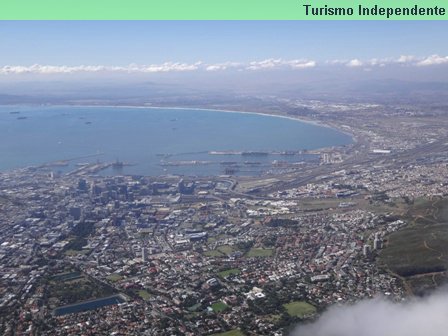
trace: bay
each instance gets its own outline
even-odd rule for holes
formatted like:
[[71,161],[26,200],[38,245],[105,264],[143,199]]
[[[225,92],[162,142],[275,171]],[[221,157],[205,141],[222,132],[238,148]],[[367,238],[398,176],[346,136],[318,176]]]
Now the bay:
[[[274,160],[292,162],[316,160],[314,155],[235,155],[242,152],[261,152],[310,150],[325,147],[346,145],[352,143],[352,137],[334,129],[292,119],[250,113],[226,112],[211,110],[155,108],[96,107],[51,106],[0,106],[0,170],[6,170],[37,165],[60,160],[72,160],[68,168],[59,167],[62,171],[73,168],[77,163],[101,161],[106,162],[117,160],[133,164],[117,172],[110,169],[104,174],[123,174],[154,175],[169,174],[196,175],[212,175],[223,174],[226,166],[234,163],[239,166],[239,174],[256,174],[262,171],[255,166],[268,167]],[[221,152],[220,155],[210,155],[210,152]]]

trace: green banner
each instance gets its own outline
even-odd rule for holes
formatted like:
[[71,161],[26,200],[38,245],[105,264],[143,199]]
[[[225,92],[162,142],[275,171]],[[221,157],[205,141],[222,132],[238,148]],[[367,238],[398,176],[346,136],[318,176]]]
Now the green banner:
[[446,20],[448,16],[448,0],[329,0],[325,1],[317,0],[0,0],[0,20]]

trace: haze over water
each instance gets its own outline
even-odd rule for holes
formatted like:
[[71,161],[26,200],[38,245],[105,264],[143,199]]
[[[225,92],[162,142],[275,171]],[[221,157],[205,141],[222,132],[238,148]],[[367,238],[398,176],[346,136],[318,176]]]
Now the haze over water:
[[[0,170],[6,170],[51,162],[76,158],[72,163],[118,160],[136,164],[123,168],[122,174],[157,175],[170,173],[192,175],[207,175],[222,174],[224,169],[220,164],[185,166],[164,166],[160,165],[162,159],[168,161],[185,161],[194,160],[219,162],[224,161],[234,161],[243,162],[249,160],[268,164],[275,160],[286,160],[293,162],[310,159],[306,156],[284,156],[248,157],[237,155],[209,155],[208,151],[293,151],[348,144],[352,142],[351,137],[333,129],[284,118],[245,113],[235,113],[189,109],[85,107],[26,107],[0,106]],[[176,154],[165,159],[160,154]],[[102,154],[89,158],[82,158],[93,154]]]

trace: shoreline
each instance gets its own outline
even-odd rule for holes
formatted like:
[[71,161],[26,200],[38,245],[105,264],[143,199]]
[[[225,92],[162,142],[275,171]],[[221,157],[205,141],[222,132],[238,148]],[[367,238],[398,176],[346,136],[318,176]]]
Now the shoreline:
[[[274,118],[280,118],[320,127],[330,129],[346,135],[351,138],[351,143],[347,145],[353,145],[359,142],[355,134],[348,131],[341,126],[337,125],[327,124],[321,121],[305,119],[298,117],[270,113],[268,112],[243,111],[235,110],[198,107],[190,107],[174,106],[170,107],[158,106],[130,105],[90,105],[68,104],[44,104],[46,105],[38,104],[12,104],[10,105],[0,105],[0,107],[14,107],[21,108],[19,107],[34,108],[55,108],[60,107],[65,108],[69,107],[76,108],[97,108],[132,109],[175,110],[195,111],[194,110],[209,112],[216,112],[240,114],[247,114],[256,115]],[[346,145],[333,145],[331,146],[316,148],[315,151],[328,150],[334,148],[341,148]],[[0,172],[14,171],[20,169],[32,167],[37,167],[35,165],[24,167],[19,167],[11,169],[5,169],[7,170],[0,169]],[[41,163],[40,165],[45,165],[52,162]]]
[[11,105],[0,105],[1,106],[12,106],[43,107],[73,107],[78,108],[82,107],[95,108],[116,108],[139,109],[155,109],[178,110],[193,110],[215,112],[236,113],[257,115],[269,117],[276,117],[309,124],[316,126],[332,129],[351,137],[354,144],[358,141],[355,135],[334,125],[330,125],[318,120],[313,120],[278,114],[274,114],[266,112],[244,111],[233,110],[213,108],[172,106],[172,107],[165,106],[125,105],[90,105],[68,104],[64,104],[60,105],[58,104],[36,105],[32,104],[28,105],[13,104]]

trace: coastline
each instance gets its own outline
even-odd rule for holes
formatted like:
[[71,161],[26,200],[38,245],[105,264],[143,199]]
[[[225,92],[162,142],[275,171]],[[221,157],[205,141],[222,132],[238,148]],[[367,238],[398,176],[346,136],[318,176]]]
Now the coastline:
[[257,115],[269,117],[274,117],[281,118],[313,125],[316,126],[332,129],[351,137],[354,144],[358,142],[356,135],[335,125],[331,125],[317,120],[312,120],[303,118],[265,112],[245,111],[211,108],[173,106],[171,107],[167,106],[123,105],[90,105],[68,104],[63,104],[59,105],[57,104],[35,105],[32,104],[28,105],[16,105],[0,105],[3,106],[21,106],[34,107],[38,106],[51,107],[77,107],[100,108],[117,108],[140,109],[150,109],[183,110],[193,110],[215,112],[236,113]]
[[[324,128],[335,131],[341,134],[345,134],[350,138],[351,142],[347,144],[349,146],[356,145],[358,140],[354,133],[349,132],[340,125],[327,124],[321,121],[315,120],[311,120],[298,117],[265,112],[245,111],[200,107],[189,107],[175,106],[171,107],[159,106],[129,105],[91,105],[69,104],[13,104],[9,105],[0,105],[0,107],[7,108],[11,107],[22,108],[64,108],[79,108],[118,109],[141,110],[145,109],[160,110],[183,110],[187,113],[195,110],[200,111],[213,113],[216,112],[240,114],[248,114],[268,117],[285,119]],[[340,148],[347,145],[331,145],[317,148],[313,151],[324,152]],[[25,168],[26,167],[18,167],[10,169],[1,169],[2,172],[7,171]],[[45,165],[54,161],[40,163],[39,165]],[[34,167],[37,165],[32,165],[29,167]]]

